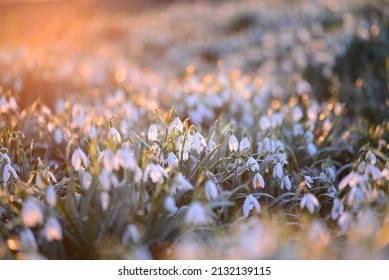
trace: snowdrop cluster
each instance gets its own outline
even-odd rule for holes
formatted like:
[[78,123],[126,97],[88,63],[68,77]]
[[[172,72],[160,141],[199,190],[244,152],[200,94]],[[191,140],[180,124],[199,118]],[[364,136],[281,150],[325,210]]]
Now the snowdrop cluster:
[[[192,16],[186,22],[187,13],[181,13],[187,4],[172,5],[165,16],[152,14],[154,21],[141,15],[133,19],[140,24],[122,32],[134,35],[133,43],[125,51],[122,44],[103,43],[100,50],[76,56],[81,50],[71,44],[66,53],[55,43],[47,56],[35,55],[33,49],[0,51],[0,259],[26,259],[200,258],[350,258],[354,248],[362,254],[358,257],[388,258],[389,231],[388,185],[389,179],[387,123],[372,125],[365,119],[352,119],[345,115],[345,106],[335,95],[324,100],[315,95],[316,84],[305,77],[303,72],[313,64],[325,78],[332,78],[335,57],[343,52],[351,36],[366,37],[366,20],[349,12],[347,6],[333,1],[302,1],[299,13],[291,11],[285,3],[278,6],[260,1],[249,1],[245,4],[228,0],[219,10],[206,5],[207,9],[194,8]],[[64,95],[49,108],[40,100],[25,108],[19,104],[23,101],[22,93],[29,90],[26,77],[33,70],[61,87],[57,93],[83,92],[91,95]],[[129,18],[102,18],[92,20],[86,31],[75,31],[71,38],[82,38],[85,32],[97,33],[105,24],[122,30]],[[335,17],[334,30],[327,32],[325,10]],[[137,64],[155,66],[155,74],[146,73]],[[204,13],[213,16],[196,24],[178,24],[204,18]],[[160,16],[166,24],[155,34]],[[193,40],[189,45],[186,35],[192,33]],[[134,64],[132,53],[141,54]]]

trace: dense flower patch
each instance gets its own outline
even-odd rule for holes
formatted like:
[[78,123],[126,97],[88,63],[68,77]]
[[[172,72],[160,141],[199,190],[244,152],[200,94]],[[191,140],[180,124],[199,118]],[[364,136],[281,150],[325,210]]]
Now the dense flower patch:
[[[3,88],[0,92],[0,258],[98,259],[125,258],[389,258],[389,223],[388,100],[382,77],[371,74],[388,72],[388,65],[379,64],[376,58],[369,58],[376,69],[362,68],[365,75],[350,83],[350,76],[337,74],[338,69],[349,66],[342,59],[354,51],[354,40],[360,40],[382,52],[378,58],[389,58],[386,47],[389,36],[388,7],[382,3],[382,16],[377,9],[367,15],[358,14],[364,3],[354,3],[353,9],[329,0],[326,4],[303,2],[294,10],[288,10],[288,4],[268,4],[256,1],[248,3],[227,2],[219,7],[197,5],[188,23],[219,9],[208,22],[199,21],[197,26],[182,25],[176,29],[171,25],[186,22],[181,14],[186,5],[172,6],[158,18],[164,31],[157,36],[152,31],[156,22],[138,18],[141,28],[134,30],[136,42],[143,45],[141,63],[155,65],[155,73],[144,72],[126,61],[126,53],[136,53],[136,43],[130,51],[119,45],[106,43],[102,50],[86,54],[80,60],[72,59],[80,49],[70,45],[68,53],[55,48],[50,55],[34,56],[26,62],[19,50],[0,49],[0,77]],[[85,91],[85,95],[70,94],[56,99],[51,109],[39,99],[25,108],[20,107],[22,97],[35,91],[32,87],[41,78],[64,87],[52,86],[51,90]],[[107,19],[97,18],[87,30],[93,38]],[[127,18],[118,16],[110,27],[124,29]],[[189,49],[185,35],[189,29],[194,40]],[[209,29],[211,34],[220,34],[212,40],[202,31]],[[371,97],[368,107],[362,104],[366,95]],[[162,49],[163,58],[156,58],[156,49]],[[377,92],[371,96],[370,84]],[[62,54],[55,59],[55,51]]]

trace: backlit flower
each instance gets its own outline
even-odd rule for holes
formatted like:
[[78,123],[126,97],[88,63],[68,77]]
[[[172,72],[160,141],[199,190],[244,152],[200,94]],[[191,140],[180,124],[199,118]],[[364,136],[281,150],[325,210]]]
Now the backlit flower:
[[183,132],[183,124],[181,120],[177,117],[169,124],[168,128],[168,132],[170,136],[174,129],[175,129],[181,133]]
[[43,236],[50,242],[54,241],[55,240],[61,241],[62,239],[62,228],[59,222],[55,217],[51,216],[47,219],[47,220],[42,232],[43,232]]
[[11,165],[11,164],[8,163],[4,165],[2,180],[3,185],[4,184],[7,184],[12,175],[14,179],[18,179],[19,178],[15,170]]
[[151,142],[153,142],[157,140],[158,134],[157,126],[154,124],[153,124],[149,127],[148,134],[148,140]]
[[188,208],[185,217],[185,221],[187,224],[198,225],[205,225],[209,223],[210,219],[207,212],[206,208],[205,208],[198,202],[192,202]]
[[262,174],[257,173],[254,175],[253,182],[253,187],[256,188],[264,188],[265,186],[265,182],[262,176],[260,175]]
[[22,205],[22,219],[24,224],[28,227],[34,227],[38,225],[43,224],[44,216],[40,205],[38,201],[34,198],[29,198],[23,202]]
[[74,169],[78,171],[81,167],[83,164],[85,168],[89,166],[89,160],[85,153],[83,152],[81,148],[77,148],[73,153],[71,160],[72,165],[74,168]]
[[376,156],[370,151],[366,154],[366,157],[370,163],[374,165],[375,163],[376,165],[377,160]]
[[109,139],[113,141],[115,145],[116,145],[122,142],[122,139],[120,134],[119,131],[118,131],[113,127],[111,127],[109,131],[108,138],[109,136]]
[[238,150],[239,143],[238,142],[237,137],[236,139],[235,135],[231,135],[229,138],[228,147],[229,145],[229,150],[232,152],[234,152]]
[[207,147],[207,144],[205,138],[198,132],[196,132],[193,137],[193,147],[195,151],[199,154]]

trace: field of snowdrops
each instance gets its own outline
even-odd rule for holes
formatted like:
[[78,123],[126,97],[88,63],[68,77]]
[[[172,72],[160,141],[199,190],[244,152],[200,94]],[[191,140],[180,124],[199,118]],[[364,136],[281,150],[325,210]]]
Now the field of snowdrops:
[[[318,1],[291,1],[226,1],[174,3],[137,13],[96,9],[79,12],[66,5],[62,7],[63,23],[48,20],[50,29],[22,41],[15,33],[14,21],[6,19],[19,8],[13,6],[2,11],[0,59],[0,259],[335,259],[389,259],[389,78],[389,6],[387,1]],[[29,7],[29,19],[34,19],[35,7]]]

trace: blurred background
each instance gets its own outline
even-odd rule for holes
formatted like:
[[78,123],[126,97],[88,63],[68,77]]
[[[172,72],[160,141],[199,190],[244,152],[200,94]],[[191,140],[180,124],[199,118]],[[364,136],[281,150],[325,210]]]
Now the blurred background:
[[[385,99],[388,94],[389,44],[389,6],[386,0],[316,0],[246,0],[238,1],[224,0],[146,0],[140,1],[104,0],[0,0],[0,81],[3,89],[12,91],[20,96],[22,107],[41,97],[51,108],[57,98],[66,95],[97,95],[111,92],[119,87],[147,98],[150,92],[172,91],[171,83],[185,76],[188,69],[197,73],[216,73],[221,67],[228,72],[237,71],[259,77],[267,82],[270,94],[278,98],[285,96],[292,82],[304,77],[313,87],[313,91],[319,100],[340,96],[340,101],[352,104],[350,112],[363,113],[374,120],[377,108],[385,114]],[[355,92],[360,92],[360,99],[355,98]]]

